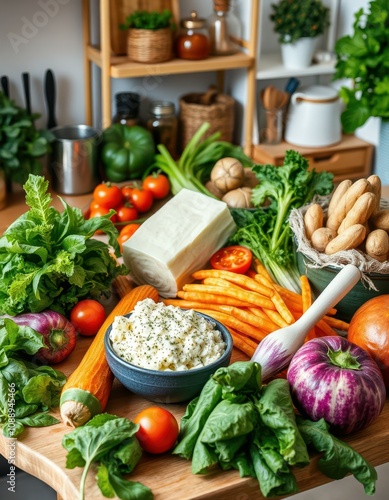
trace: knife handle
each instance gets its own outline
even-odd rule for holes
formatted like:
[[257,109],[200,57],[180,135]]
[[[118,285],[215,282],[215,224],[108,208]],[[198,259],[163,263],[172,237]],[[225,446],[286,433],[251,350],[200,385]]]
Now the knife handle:
[[30,78],[29,73],[24,73],[22,74],[24,93],[25,97],[26,107],[27,113],[31,115],[31,109],[30,90]]
[[45,91],[47,106],[48,117],[47,122],[47,128],[50,129],[56,126],[55,109],[56,91],[54,77],[53,73],[50,69],[46,71],[45,80]]

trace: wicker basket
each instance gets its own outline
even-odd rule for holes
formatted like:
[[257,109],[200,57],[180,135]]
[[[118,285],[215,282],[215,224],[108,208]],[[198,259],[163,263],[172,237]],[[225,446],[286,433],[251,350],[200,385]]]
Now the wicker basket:
[[127,41],[127,56],[133,61],[143,63],[157,63],[170,60],[173,56],[173,34],[171,28],[165,28],[156,30],[140,29],[132,28],[128,30]]
[[182,151],[194,134],[203,123],[208,122],[211,126],[203,137],[207,137],[216,132],[221,132],[220,140],[231,142],[233,137],[234,119],[234,110],[235,100],[230,96],[218,93],[214,88],[203,94],[195,93],[188,94],[181,97],[180,102],[179,118],[180,124],[180,146]]
[[161,12],[165,9],[172,11],[174,16],[174,21],[177,25],[179,15],[176,1],[172,0],[110,0],[110,19],[111,41],[111,46],[113,54],[118,55],[125,55],[127,52],[127,34],[126,30],[121,30],[119,25],[124,23],[127,16],[138,10],[155,11]]

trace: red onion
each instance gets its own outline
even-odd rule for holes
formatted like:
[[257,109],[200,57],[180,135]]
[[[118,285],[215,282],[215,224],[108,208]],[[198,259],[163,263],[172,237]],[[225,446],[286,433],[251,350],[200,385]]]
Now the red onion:
[[379,415],[383,409],[386,397],[386,391],[382,375],[377,364],[366,351],[344,338],[335,336],[330,336],[310,340],[301,347],[293,357],[288,368],[287,377],[290,384],[292,397],[296,408],[304,415],[314,421],[324,418],[330,425],[332,430],[341,434],[348,434],[362,429],[373,422]]
[[29,326],[44,337],[44,342],[47,348],[41,348],[36,355],[37,359],[42,362],[52,364],[58,363],[68,357],[75,347],[77,335],[74,326],[62,315],[54,311],[49,310],[38,313],[28,313],[9,318],[19,325]]

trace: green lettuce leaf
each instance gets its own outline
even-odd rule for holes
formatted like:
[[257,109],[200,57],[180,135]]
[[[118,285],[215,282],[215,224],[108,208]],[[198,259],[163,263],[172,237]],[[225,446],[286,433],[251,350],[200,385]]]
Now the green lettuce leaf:
[[341,479],[350,473],[364,486],[364,490],[367,495],[373,495],[375,491],[375,485],[377,478],[377,472],[363,457],[346,443],[331,435],[328,431],[329,425],[322,419],[316,422],[310,421],[297,416],[297,423],[300,431],[307,445],[319,452],[324,452],[318,462],[318,467],[321,472],[333,479]]

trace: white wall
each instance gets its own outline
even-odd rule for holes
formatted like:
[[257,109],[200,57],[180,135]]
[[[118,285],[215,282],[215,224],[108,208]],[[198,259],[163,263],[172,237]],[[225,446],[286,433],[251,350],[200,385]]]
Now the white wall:
[[[45,72],[49,67],[53,70],[57,86],[57,98],[56,113],[58,124],[75,124],[84,122],[84,93],[83,74],[81,0],[20,0],[14,1],[0,0],[0,76],[7,75],[10,80],[11,97],[20,105],[25,105],[22,87],[22,72],[29,72],[31,76],[31,99],[33,111],[43,115],[37,122],[38,127],[46,126],[46,108],[43,81]],[[146,115],[149,99],[165,98],[173,101],[177,104],[180,96],[190,92],[205,90],[210,84],[215,82],[215,76],[212,72],[187,75],[161,76],[151,82],[141,78],[135,79],[112,79],[112,95],[119,91],[128,90],[141,90],[143,97],[142,115]],[[227,73],[226,82],[226,92],[231,93],[237,101],[238,117],[238,136],[240,136],[241,115],[244,111],[246,91],[245,70],[235,70]],[[340,34],[351,27],[354,10],[367,4],[369,0],[340,0],[341,15],[339,25]],[[180,0],[181,15],[186,17],[195,7],[203,18],[212,13],[212,0]],[[247,36],[249,21],[249,0],[235,0],[236,10],[242,19],[243,25],[243,33]],[[101,123],[98,68],[94,68],[94,85],[93,89],[96,127]],[[270,43],[277,44],[270,22],[264,22],[260,33],[263,44]],[[375,142],[375,123],[369,123],[357,133]],[[92,9],[98,8],[98,0],[91,0]],[[267,9],[272,0],[261,0]]]

